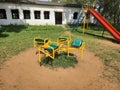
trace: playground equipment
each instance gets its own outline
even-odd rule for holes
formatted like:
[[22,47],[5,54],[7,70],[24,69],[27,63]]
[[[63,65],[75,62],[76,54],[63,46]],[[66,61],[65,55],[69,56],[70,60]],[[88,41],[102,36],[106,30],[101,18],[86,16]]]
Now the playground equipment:
[[35,37],[34,40],[34,47],[38,47],[38,60],[41,64],[41,53],[42,53],[47,57],[49,57],[54,60],[55,58],[55,54],[58,53],[59,54],[63,52],[66,52],[69,57],[70,55],[70,50],[80,50],[80,58],[84,57],[83,56],[83,52],[85,47],[85,42],[81,41],[83,40],[78,39],[74,39],[72,40],[70,36],[60,36],[57,40],[56,42],[52,41],[52,40],[47,38],[45,39],[39,37]]
[[119,31],[115,28],[103,17],[102,16],[100,13],[94,10],[94,5],[90,3],[86,4],[83,4],[82,6],[82,10],[84,14],[83,27],[83,33],[84,35],[85,29],[88,30],[88,27],[90,19],[90,14],[91,14],[101,23],[112,36],[118,41],[120,41],[120,32],[117,32]]
[[77,16],[77,20],[73,20],[75,21],[71,24],[73,24],[73,29],[72,27],[73,32],[75,29],[76,31],[80,23],[82,23],[84,18],[84,14],[83,14],[81,9],[80,8],[78,15]]
[[85,46],[85,42],[81,41],[83,40],[77,39],[75,39],[70,42],[68,42],[68,55],[69,57],[70,50],[80,50],[80,57],[82,60],[83,54],[83,53]]
[[84,14],[83,27],[83,35],[85,31],[85,27],[87,31],[88,30],[88,26],[90,21],[90,14],[86,11],[89,9],[93,9],[94,8],[93,4],[89,4],[91,3],[87,4],[83,4],[82,6],[82,10]]
[[[76,31],[80,23],[83,23],[83,35],[85,31],[85,28],[88,29],[88,25],[90,20],[90,18],[87,12],[88,8],[92,8],[95,6],[93,6],[95,2],[96,4],[96,0],[84,0],[80,2],[83,3],[82,8],[82,10],[80,9],[77,16],[77,19],[73,21],[75,22],[71,23],[73,24],[73,29],[72,27],[73,32],[75,29]],[[85,5],[85,3],[86,3],[86,4]]]
[[101,16],[102,15],[93,9],[89,9],[87,12],[91,14],[103,25],[106,29],[116,40],[120,41],[120,32],[118,32],[118,30],[111,25],[105,18]]

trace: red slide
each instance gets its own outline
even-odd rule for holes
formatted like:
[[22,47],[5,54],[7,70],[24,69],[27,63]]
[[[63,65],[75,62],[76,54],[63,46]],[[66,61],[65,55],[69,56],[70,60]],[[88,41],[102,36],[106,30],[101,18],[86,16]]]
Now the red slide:
[[89,13],[90,13],[103,25],[111,34],[116,40],[120,41],[120,32],[117,31],[119,30],[115,30],[117,29],[113,27],[105,18],[100,15],[100,13],[99,13],[93,9],[89,9],[88,12]]

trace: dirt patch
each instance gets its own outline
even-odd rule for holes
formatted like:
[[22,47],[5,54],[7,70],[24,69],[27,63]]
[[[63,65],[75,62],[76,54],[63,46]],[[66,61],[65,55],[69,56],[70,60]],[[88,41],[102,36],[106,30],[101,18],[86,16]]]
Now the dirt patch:
[[69,31],[67,31],[63,34],[70,36],[71,34],[71,32]]
[[104,44],[116,47],[120,47],[120,44],[119,43],[111,42],[113,41],[103,40],[99,40],[99,42]]
[[73,52],[77,57],[78,61],[79,61],[75,68],[71,68],[63,69],[62,68],[56,69],[52,69],[42,66],[40,67],[38,63],[37,62],[37,56],[35,55],[36,49],[32,49],[31,47],[31,49],[24,51],[26,52],[21,52],[19,55],[15,56],[10,60],[5,63],[0,70],[0,90],[118,90],[118,86],[116,83],[107,81],[106,79],[102,78],[102,73],[104,69],[103,70],[103,65],[99,58],[97,57],[92,53],[86,50],[85,53],[84,58],[82,59],[79,58],[80,54],[79,52]]

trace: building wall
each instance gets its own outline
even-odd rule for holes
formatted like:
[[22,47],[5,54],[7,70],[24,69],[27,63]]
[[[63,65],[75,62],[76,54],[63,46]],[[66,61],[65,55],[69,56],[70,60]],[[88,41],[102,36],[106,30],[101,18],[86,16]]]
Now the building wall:
[[[55,12],[62,12],[62,24],[66,24],[71,23],[74,21],[73,18],[73,13],[75,12],[79,12],[80,10],[80,8],[76,8],[64,7],[48,6],[33,5],[23,4],[16,4],[4,3],[0,3],[0,9],[4,9],[6,10],[7,18],[8,19],[0,19],[0,24],[2,25],[15,24],[22,25],[20,24],[24,25],[22,24],[37,25],[55,25]],[[12,19],[11,10],[12,9],[18,9],[19,11],[19,19]],[[23,16],[23,10],[30,10],[31,19],[24,19]],[[34,10],[38,10],[41,11],[41,19],[34,19]],[[44,19],[44,11],[50,11],[50,19]]]

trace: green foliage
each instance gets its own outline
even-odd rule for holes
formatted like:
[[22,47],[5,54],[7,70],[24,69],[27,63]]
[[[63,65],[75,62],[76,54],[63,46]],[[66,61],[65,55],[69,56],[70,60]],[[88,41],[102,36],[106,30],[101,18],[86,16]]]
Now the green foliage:
[[119,14],[120,16],[120,0],[111,0],[113,1],[109,0],[97,0],[97,5],[98,3],[100,7],[103,8],[102,14],[107,18],[109,19],[109,21],[116,23],[120,23],[120,19]]
[[0,26],[0,34],[2,34],[3,30],[2,26]]
[[60,2],[65,3],[78,4],[91,3],[92,3],[96,0],[51,0],[54,2]]

